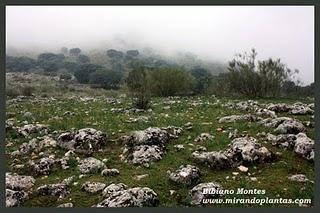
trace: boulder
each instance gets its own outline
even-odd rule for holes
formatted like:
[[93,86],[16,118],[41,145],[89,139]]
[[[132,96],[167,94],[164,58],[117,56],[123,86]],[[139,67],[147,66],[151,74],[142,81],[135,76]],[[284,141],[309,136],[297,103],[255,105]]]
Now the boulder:
[[6,193],[5,191],[6,197],[6,207],[15,207],[20,206],[23,202],[24,201],[28,198],[28,194],[26,192],[22,191],[17,191],[9,189],[6,189]]
[[277,133],[284,134],[296,134],[301,132],[305,132],[306,130],[305,126],[299,121],[295,120],[289,120],[285,121],[279,125],[277,127],[274,131]]
[[110,194],[109,195],[106,199],[94,206],[97,207],[154,207],[159,205],[159,200],[157,194],[151,189],[147,187],[134,187],[136,188],[131,188],[124,190],[117,191]]
[[271,128],[275,128],[279,125],[285,121],[293,120],[292,118],[286,117],[279,117],[275,118],[267,118],[262,120],[257,123],[260,124],[266,127]]
[[220,169],[224,169],[238,166],[242,164],[260,163],[269,162],[274,159],[274,154],[265,147],[258,143],[256,143],[256,139],[252,137],[242,137],[233,139],[231,143],[229,144],[229,148],[223,151],[218,152],[214,151],[210,152],[199,152],[197,151],[192,153],[192,157],[196,162],[204,164],[211,168]]
[[169,133],[165,130],[155,127],[150,127],[144,130],[135,131],[131,132],[128,136],[123,136],[121,139],[125,145],[129,146],[130,147],[142,145],[156,145],[160,147],[163,147],[169,141],[170,137]]
[[187,166],[182,165],[174,172],[170,172],[169,170],[169,179],[176,183],[185,185],[189,186],[194,185],[198,183],[200,179],[200,171],[197,167],[190,165],[185,165]]
[[312,114],[310,115],[314,114],[314,110],[309,107],[308,105],[299,103],[295,103],[292,107],[291,111],[290,113],[294,115],[301,115]]
[[35,179],[31,176],[18,175],[16,174],[6,173],[6,188],[14,190],[27,190],[31,189],[34,185],[35,183]]
[[285,112],[289,112],[291,110],[291,106],[288,105],[283,103],[279,103],[277,104],[269,104],[267,107],[268,110],[271,110],[277,112],[275,113]]
[[141,146],[136,146],[131,149],[132,150],[124,149],[123,154],[123,158],[126,162],[130,162],[134,164],[147,166],[148,167],[150,163],[161,160],[164,153],[164,152],[159,146],[155,145],[139,145]]
[[264,125],[266,127],[271,128],[275,128],[275,130],[274,131],[279,134],[296,134],[300,132],[304,132],[306,130],[303,124],[299,121],[295,119],[287,117],[278,117],[276,118],[268,118],[258,122],[258,124]]
[[34,172],[38,175],[46,175],[50,174],[51,170],[53,167],[55,163],[55,159],[51,157],[45,157],[43,158],[42,158],[36,163],[33,164],[32,163]]
[[28,137],[30,134],[35,133],[39,133],[44,134],[42,133],[47,133],[48,129],[48,127],[47,125],[39,124],[28,124],[26,125],[25,125],[17,129],[18,134],[23,135],[21,136]]
[[119,191],[123,191],[127,189],[128,187],[128,186],[122,183],[117,183],[119,184],[112,184],[104,188],[104,190],[102,192],[102,196],[105,198],[107,198],[114,193]]
[[243,163],[247,164],[254,163],[262,163],[271,161],[274,157],[272,152],[271,152],[265,147],[258,143],[256,143],[256,139],[252,137],[243,137],[239,138],[236,138],[232,140],[231,144],[229,144],[229,148],[226,150],[224,154],[232,161],[234,165],[242,164]]
[[102,170],[105,166],[105,164],[101,161],[95,158],[91,157],[90,157],[82,160],[80,160],[79,165],[79,169],[82,174],[95,173],[96,173]]
[[74,132],[66,132],[61,134],[58,138],[57,145],[62,148],[69,150],[74,150],[75,152],[88,154],[92,154],[93,151],[98,150],[104,146],[107,140],[107,136],[106,134],[92,128],[85,128]]
[[214,191],[218,191],[223,189],[222,188],[221,185],[215,182],[208,182],[206,183],[201,183],[192,188],[189,192],[189,196],[191,197],[191,205],[205,205],[205,203],[203,203],[203,199],[212,199],[217,198],[222,196],[222,195],[218,193],[214,193]]
[[300,133],[296,135],[296,140],[294,148],[294,152],[299,155],[309,160],[314,160],[314,140],[311,139],[307,137],[308,136],[304,133]]
[[246,115],[233,115],[227,116],[220,118],[218,122],[221,123],[231,123],[241,121],[255,122],[261,120],[261,118],[254,115],[248,114],[244,114]]
[[106,184],[98,182],[85,182],[82,186],[81,188],[82,190],[87,192],[90,193],[99,193],[103,191],[103,190],[106,186]]
[[309,181],[307,177],[303,174],[296,174],[294,175],[288,177],[288,178],[290,181],[297,182],[305,182]]
[[263,116],[267,117],[276,118],[277,116],[275,112],[271,110],[262,108],[258,108],[255,112],[256,115],[259,116]]
[[43,195],[56,196],[59,198],[57,199],[62,199],[70,193],[69,187],[65,184],[61,183],[56,183],[58,184],[50,184],[41,186],[37,188],[37,192],[39,195]]
[[119,170],[114,168],[110,169],[104,169],[101,173],[102,176],[116,176],[120,174]]
[[294,148],[296,140],[296,135],[292,134],[282,134],[275,136],[277,135],[273,135],[269,133],[268,134],[267,140],[273,143],[272,144],[272,145],[277,146],[281,148],[288,149],[288,150],[292,150]]
[[211,168],[218,169],[223,169],[231,167],[231,160],[222,152],[218,152],[214,151],[210,152],[202,152],[196,151],[192,153],[192,157],[197,163],[204,164]]

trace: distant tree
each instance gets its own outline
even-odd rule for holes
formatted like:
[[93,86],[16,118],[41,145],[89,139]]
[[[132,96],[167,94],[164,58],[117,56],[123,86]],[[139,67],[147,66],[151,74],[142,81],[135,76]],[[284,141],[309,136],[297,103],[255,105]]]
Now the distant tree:
[[91,84],[98,85],[103,88],[106,89],[119,89],[120,85],[119,86],[122,77],[121,73],[118,72],[113,70],[109,70],[104,68],[101,68],[96,71],[90,74],[90,79],[89,83]]
[[200,67],[201,66],[197,66],[193,68],[190,73],[195,79],[195,85],[194,89],[196,93],[205,93],[207,90],[209,86],[212,79],[212,74],[210,73],[205,69]]
[[81,49],[79,48],[73,48],[69,50],[69,54],[72,56],[79,56],[80,52],[81,54]]
[[107,56],[112,59],[115,60],[119,60],[123,59],[124,54],[123,53],[123,52],[112,49],[108,49],[110,50],[107,50]]
[[126,53],[127,55],[131,57],[135,57],[139,55],[139,51],[137,50],[128,50]]
[[38,56],[38,63],[40,67],[44,69],[44,71],[49,72],[56,72],[59,68],[63,67],[65,56],[62,54],[47,53],[43,53]]
[[80,65],[80,64],[75,62],[65,61],[63,65],[63,67],[67,70],[69,71],[67,72],[74,73],[79,69]]
[[90,58],[88,56],[81,54],[80,54],[77,59],[78,62],[81,63],[89,63],[90,62]]
[[134,69],[130,71],[126,80],[127,85],[130,91],[132,99],[133,99],[133,104],[136,108],[143,109],[148,109],[150,106],[150,101],[151,97],[150,90],[150,82],[148,73],[145,68],[141,65],[136,65]]
[[65,55],[68,54],[68,50],[69,51],[67,47],[62,47],[61,49],[61,53]]
[[37,66],[37,64],[36,60],[33,59],[28,57],[18,57],[6,56],[6,70],[10,72],[27,72]]
[[86,84],[89,83],[90,79],[90,74],[95,72],[99,69],[103,68],[102,66],[94,64],[81,64],[78,69],[75,71],[74,75],[79,82],[82,83]]

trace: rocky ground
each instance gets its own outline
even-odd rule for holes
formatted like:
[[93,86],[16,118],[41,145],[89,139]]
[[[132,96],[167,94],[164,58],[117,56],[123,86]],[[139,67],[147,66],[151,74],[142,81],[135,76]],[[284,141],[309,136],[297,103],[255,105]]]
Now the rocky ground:
[[[152,109],[145,111],[131,108],[130,99],[122,95],[116,98],[96,97],[79,97],[75,96],[50,98],[28,97],[20,96],[16,98],[7,100],[6,143],[7,170],[6,177],[6,203],[8,207],[21,206],[86,207],[167,206],[202,206],[201,199],[206,198],[200,192],[206,187],[223,189],[252,188],[267,190],[265,195],[255,195],[255,197],[284,198],[313,198],[315,173],[313,160],[314,156],[314,105],[311,100],[296,101],[290,100],[238,100],[218,99],[214,97],[184,97],[156,98],[152,100]],[[253,195],[235,195],[240,198],[251,198]],[[233,206],[249,206],[244,204],[237,204]]]

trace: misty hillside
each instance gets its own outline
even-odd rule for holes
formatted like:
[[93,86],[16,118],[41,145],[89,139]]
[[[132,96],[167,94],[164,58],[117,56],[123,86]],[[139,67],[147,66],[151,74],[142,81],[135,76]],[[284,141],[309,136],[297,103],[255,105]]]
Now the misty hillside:
[[[101,48],[91,49],[87,49],[81,50],[81,54],[88,56],[90,58],[90,62],[96,64],[104,66],[111,69],[114,68],[115,63],[123,69],[128,69],[127,65],[134,60],[143,63],[147,66],[151,67],[172,66],[180,66],[188,70],[189,70],[195,67],[201,67],[207,70],[214,75],[218,75],[219,73],[226,72],[227,63],[220,60],[205,60],[200,58],[196,55],[191,53],[178,51],[173,54],[167,55],[166,54],[151,48],[131,49],[124,49],[122,44],[122,48],[118,50],[117,49],[107,48],[103,49]],[[47,51],[38,49],[33,50],[27,49],[19,49],[11,47],[8,47],[6,52],[7,56],[20,57],[29,57],[35,60],[42,53],[46,53],[50,51]],[[64,54],[66,57],[66,61],[75,61],[74,58],[68,57],[68,54],[59,49],[51,51],[51,52],[55,54]],[[132,53],[132,51],[137,51],[137,53]],[[111,52],[108,54],[109,49]],[[112,50],[115,50],[112,54]]]

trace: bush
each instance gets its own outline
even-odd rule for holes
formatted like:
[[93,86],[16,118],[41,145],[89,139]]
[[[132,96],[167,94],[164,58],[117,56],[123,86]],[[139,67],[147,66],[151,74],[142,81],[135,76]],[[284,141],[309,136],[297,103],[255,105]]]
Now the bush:
[[194,84],[194,79],[189,73],[185,71],[180,68],[157,68],[159,69],[155,69],[150,72],[152,85],[151,83],[151,92],[156,95],[159,96],[167,96],[182,95],[189,94],[192,92],[192,88]]
[[12,72],[27,72],[32,69],[35,69],[37,65],[36,60],[33,59],[28,57],[18,57],[6,56],[6,70]]
[[95,72],[99,69],[103,68],[102,66],[94,64],[84,64],[80,65],[78,70],[75,71],[74,75],[80,83],[84,83],[85,84],[89,83],[90,79],[90,74]]
[[35,91],[35,88],[30,86],[25,86],[21,88],[22,95],[27,96],[32,96],[34,91]]
[[109,70],[102,68],[90,74],[90,78],[89,83],[92,84],[98,85],[102,88],[107,89],[119,89],[120,85],[119,86],[122,77],[121,73],[114,70]]
[[281,90],[282,85],[291,78],[293,73],[278,59],[276,60],[270,59],[262,61],[258,61],[258,65],[256,65],[256,56],[257,54],[253,48],[251,54],[238,54],[236,58],[229,62],[228,72],[226,78],[226,82],[229,86],[232,92],[236,93],[241,94],[248,97],[275,97],[279,95]]
[[150,98],[151,100],[150,93],[150,81],[149,76],[147,72],[144,67],[139,65],[140,66],[135,67],[131,72],[130,71],[126,80],[127,85],[132,97],[134,107],[141,109],[148,109],[150,106]]

